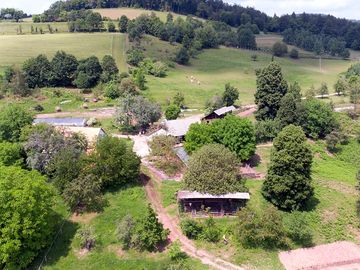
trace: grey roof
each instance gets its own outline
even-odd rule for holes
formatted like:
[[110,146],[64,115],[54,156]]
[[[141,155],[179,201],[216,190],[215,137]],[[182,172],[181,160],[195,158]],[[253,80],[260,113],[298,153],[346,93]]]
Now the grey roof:
[[84,118],[72,118],[68,117],[70,118],[38,118],[34,120],[34,124],[44,123],[55,126],[67,126],[82,127],[86,126],[86,119]]
[[184,162],[184,164],[187,164],[189,160],[189,156],[185,149],[183,148],[185,147],[175,147],[174,150],[176,154],[180,159],[180,160]]
[[233,111],[237,109],[233,106],[229,106],[227,107],[223,107],[214,111],[214,113],[218,115],[219,116],[220,116]]
[[177,200],[184,199],[240,199],[249,200],[250,198],[250,194],[246,192],[240,193],[242,192],[233,193],[229,193],[221,195],[214,195],[206,193],[201,193],[194,191],[188,191],[182,190],[184,191],[178,191],[177,196]]
[[185,135],[189,129],[190,125],[195,123],[199,123],[201,120],[201,116],[196,115],[198,116],[194,116],[181,119],[173,120],[169,120],[165,121],[165,124],[168,134],[175,137],[185,136]]

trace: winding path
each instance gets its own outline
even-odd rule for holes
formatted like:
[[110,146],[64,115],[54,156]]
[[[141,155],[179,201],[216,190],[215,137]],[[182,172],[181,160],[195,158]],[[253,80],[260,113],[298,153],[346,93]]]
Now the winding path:
[[147,196],[153,207],[156,211],[159,219],[164,226],[166,228],[170,230],[169,238],[171,242],[178,240],[181,244],[182,250],[190,256],[194,258],[199,259],[202,263],[210,266],[214,269],[219,270],[245,270],[245,269],[236,265],[226,261],[211,254],[204,250],[197,249],[193,242],[183,235],[178,225],[180,220],[176,217],[171,217],[166,211],[162,205],[160,197],[154,185],[153,181],[157,181],[157,183],[161,184],[159,180],[153,175],[151,175],[151,179],[147,179],[147,178],[144,174],[142,178]]

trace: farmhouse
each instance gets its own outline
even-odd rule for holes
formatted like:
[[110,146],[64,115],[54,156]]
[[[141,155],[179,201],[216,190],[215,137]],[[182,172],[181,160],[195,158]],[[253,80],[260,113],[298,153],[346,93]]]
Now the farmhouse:
[[206,216],[210,214],[214,216],[218,216],[235,215],[240,208],[245,206],[247,201],[250,197],[249,193],[245,192],[230,193],[221,195],[216,195],[200,193],[195,191],[178,191],[177,196],[177,200],[179,204],[182,211],[186,213],[190,213],[194,217]]
[[229,106],[227,107],[223,107],[219,109],[218,109],[202,118],[202,121],[209,122],[215,119],[219,119],[223,118],[228,114],[236,110],[237,109],[233,106]]
[[73,127],[68,126],[70,127],[57,127],[57,129],[61,131],[65,136],[68,136],[75,133],[79,133],[85,136],[86,139],[88,143],[88,148],[91,149],[93,148],[98,140],[102,138],[106,135],[105,131],[101,128],[85,127],[77,127],[71,126]]
[[54,126],[66,126],[81,127],[85,127],[86,125],[86,119],[84,118],[77,118],[70,117],[66,118],[36,118],[33,123],[36,124],[44,123],[47,124]]

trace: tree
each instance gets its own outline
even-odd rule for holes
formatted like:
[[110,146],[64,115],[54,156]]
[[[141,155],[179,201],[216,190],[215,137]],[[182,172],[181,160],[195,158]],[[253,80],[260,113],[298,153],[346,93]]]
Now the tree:
[[260,214],[248,207],[242,208],[239,213],[238,218],[238,224],[236,228],[235,235],[245,247],[260,247],[269,248],[280,247],[285,244],[285,229],[282,221],[282,217],[277,209],[273,206],[269,206]]
[[267,176],[262,187],[262,193],[266,199],[279,208],[290,210],[297,210],[304,206],[307,201],[311,198],[314,192],[313,189],[311,176],[312,154],[311,150],[306,141],[306,137],[300,126],[289,125],[280,132],[274,141],[274,149],[271,155],[271,160]]
[[288,53],[288,49],[287,45],[282,42],[278,42],[274,43],[274,44],[272,48],[273,54],[276,56],[281,57],[286,54]]
[[209,24],[206,24],[206,25],[200,28],[197,28],[195,31],[195,40],[199,41],[201,44],[203,49],[204,48],[216,48],[218,45],[218,39],[217,34],[213,27]]
[[333,113],[330,105],[315,99],[308,99],[303,104],[303,112],[299,118],[299,122],[303,129],[306,135],[314,139],[323,138],[333,130],[337,125],[337,123]]
[[187,65],[189,63],[190,57],[188,51],[185,47],[181,47],[178,51],[176,55],[175,60],[178,64],[185,65]]
[[101,191],[101,183],[98,177],[92,174],[85,174],[80,174],[77,178],[67,184],[64,189],[62,194],[65,202],[67,203],[71,210],[77,213],[82,212],[93,211],[97,211],[101,210],[104,204],[104,200]]
[[238,170],[239,162],[235,154],[223,146],[218,144],[209,144],[204,146],[194,153],[191,158],[188,165],[188,169],[185,174],[184,181],[186,188],[203,193],[208,193],[216,195],[225,194],[231,192],[244,191],[244,186],[238,175]]
[[250,120],[244,118],[240,118],[232,115],[228,115],[223,119],[216,120],[211,123],[211,127],[213,131],[213,141],[223,145],[237,155],[240,160],[247,160],[255,153],[256,145],[255,133],[254,128]]
[[18,143],[2,142],[0,142],[0,166],[23,166],[24,164],[24,154],[22,146]]
[[323,97],[324,99],[324,96],[329,94],[328,88],[327,84],[323,82],[318,90],[318,92],[322,99]]
[[122,91],[119,86],[117,82],[115,81],[109,81],[105,86],[104,92],[104,96],[111,99],[115,99],[119,98],[122,94]]
[[133,151],[130,145],[128,145],[126,141],[118,138],[108,136],[103,138],[97,143],[95,151],[91,154],[90,159],[94,165],[90,166],[94,175],[100,180],[101,187],[105,188],[110,187],[118,187],[123,186],[126,184],[135,182],[138,180],[140,169],[140,161],[136,154]]
[[338,96],[343,95],[345,95],[347,93],[348,89],[348,85],[347,81],[343,78],[339,78],[336,82],[334,86],[335,92],[336,92]]
[[234,105],[235,101],[239,98],[239,92],[237,88],[233,86],[231,86],[228,82],[225,86],[225,90],[222,97],[223,99],[223,103],[227,106],[229,106]]
[[107,26],[108,32],[116,32],[116,28],[114,23],[111,21],[109,21]]
[[42,54],[41,54],[34,58],[31,58],[25,61],[22,67],[22,69],[24,73],[26,82],[29,87],[32,88],[49,86],[50,85],[50,81],[52,70],[51,64],[50,63],[46,56]]
[[298,59],[299,58],[299,54],[298,50],[297,50],[293,48],[290,52],[289,56],[294,59]]
[[125,33],[127,30],[128,23],[129,19],[128,20],[127,16],[123,15],[120,17],[119,24],[119,30],[121,33]]
[[136,95],[138,94],[138,90],[136,86],[136,85],[132,79],[128,78],[125,78],[121,80],[120,87],[120,95],[118,96],[124,96],[124,97],[128,95]]
[[178,107],[183,108],[185,104],[185,98],[183,94],[179,92],[177,92],[173,99],[173,104],[177,105]]
[[133,81],[139,89],[143,91],[144,90],[146,89],[146,80],[144,72],[141,68],[134,69],[132,75]]
[[89,251],[94,247],[95,247],[96,241],[97,236],[95,235],[93,227],[87,225],[79,229],[76,233],[75,238],[79,240],[80,242],[80,247]]
[[299,123],[299,119],[301,116],[301,111],[303,107],[301,105],[301,95],[299,90],[298,85],[296,86],[291,86],[288,93],[282,98],[276,119],[278,119],[281,128],[282,128],[290,124],[295,124],[295,125]]
[[307,100],[312,99],[314,98],[316,94],[315,91],[315,87],[313,85],[306,91],[305,96],[305,97]]
[[238,37],[237,43],[240,48],[256,50],[257,46],[255,36],[251,29],[247,28],[239,28],[238,31],[237,35]]
[[281,125],[279,119],[274,119],[276,120],[269,120],[257,121],[255,125],[255,130],[256,142],[259,143],[263,143],[271,141],[275,138],[280,131],[281,129]]
[[79,88],[86,89],[94,87],[98,82],[101,76],[102,72],[102,68],[99,61],[97,57],[93,56],[90,57],[84,60],[80,61],[76,72],[76,78],[74,82],[77,87]]
[[53,231],[55,218],[52,210],[54,191],[50,185],[46,183],[46,178],[41,176],[38,172],[24,170],[18,167],[0,167],[0,265],[5,269],[23,269],[37,256],[38,252],[49,244]]
[[115,118],[115,122],[120,129],[131,131],[145,131],[149,126],[151,124],[159,120],[161,116],[161,109],[159,105],[151,102],[141,96],[130,96],[129,95],[121,99],[117,111]]
[[206,101],[205,106],[206,113],[210,114],[211,113],[220,108],[223,107],[224,103],[223,102],[223,98],[219,96],[213,96],[211,99]]
[[278,109],[279,109],[282,97],[286,94],[288,88],[287,83],[284,79],[281,71],[281,67],[275,62],[271,62],[268,66],[261,70],[257,70],[257,89],[255,95],[255,102],[258,107],[256,114],[256,118],[258,121],[263,120],[270,119],[275,119]]
[[102,60],[101,66],[102,68],[102,72],[101,79],[103,82],[107,82],[112,81],[117,79],[118,77],[119,70],[113,57],[109,55],[105,55]]
[[350,102],[354,104],[356,110],[356,106],[360,101],[360,84],[359,80],[352,78],[350,78],[349,88],[350,88],[349,94],[350,100]]
[[51,84],[54,86],[60,87],[71,86],[75,78],[75,74],[78,66],[78,62],[74,55],[68,54],[63,51],[58,51],[55,55],[51,62],[51,67],[52,71],[51,75]]
[[15,69],[14,72],[13,76],[11,77],[10,81],[7,85],[8,88],[7,91],[14,95],[18,95],[22,97],[30,96],[32,94],[32,90],[30,89],[29,88],[26,82],[26,80],[23,72],[18,69]]
[[135,226],[135,222],[131,215],[128,214],[121,220],[117,226],[116,231],[116,235],[118,240],[121,242],[123,250],[124,249],[128,249],[131,247],[132,235]]
[[25,110],[20,105],[10,104],[3,108],[0,112],[0,141],[18,142],[19,139],[23,128],[32,124],[33,118],[31,114]]
[[184,146],[187,152],[191,153],[205,145],[213,143],[213,131],[212,126],[204,123],[196,123],[191,125],[187,133],[186,133]]
[[170,104],[166,109],[165,114],[166,119],[169,120],[173,120],[177,119],[181,112],[181,110],[178,106],[174,104]]
[[132,49],[127,51],[127,63],[133,66],[139,66],[140,63],[144,60],[145,56],[143,52],[139,49]]

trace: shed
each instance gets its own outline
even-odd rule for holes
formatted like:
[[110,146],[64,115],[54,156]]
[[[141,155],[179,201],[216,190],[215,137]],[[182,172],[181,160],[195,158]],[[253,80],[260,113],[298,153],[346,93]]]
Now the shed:
[[36,124],[44,123],[47,124],[54,126],[66,126],[81,127],[85,127],[86,125],[86,119],[84,118],[69,117],[67,118],[36,118],[33,123]]
[[65,136],[67,136],[74,133],[79,133],[85,136],[89,146],[89,148],[93,148],[98,140],[102,138],[106,135],[105,131],[101,128],[85,127],[74,127],[68,126],[70,127],[57,127],[57,129],[61,131]]
[[210,214],[216,216],[235,215],[238,210],[246,205],[246,203],[250,198],[250,194],[246,192],[229,193],[220,195],[214,195],[206,193],[202,193],[194,191],[189,191],[183,190],[177,192],[177,200],[180,205],[180,208],[186,213],[191,213],[192,216],[206,216]]
[[168,120],[164,122],[164,125],[168,135],[174,136],[175,137],[179,139],[179,141],[183,140],[191,125],[192,124],[201,122],[201,116],[197,115],[198,116],[193,116],[181,119],[173,120]]
[[210,122],[211,120],[224,118],[226,115],[236,110],[237,109],[233,106],[229,106],[227,107],[223,107],[218,109],[202,118],[202,121]]

